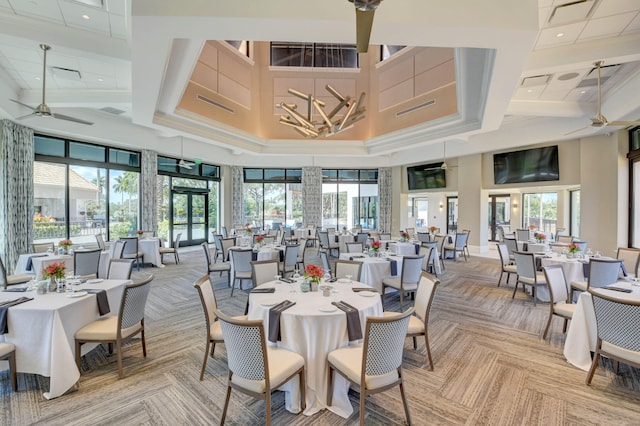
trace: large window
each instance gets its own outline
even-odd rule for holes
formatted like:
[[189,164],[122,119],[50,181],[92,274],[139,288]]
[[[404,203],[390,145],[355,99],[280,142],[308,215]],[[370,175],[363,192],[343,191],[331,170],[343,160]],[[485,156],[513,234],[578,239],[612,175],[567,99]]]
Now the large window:
[[274,228],[282,224],[289,226],[294,226],[302,224],[302,191],[301,178],[302,174],[300,169],[261,169],[245,168],[244,175],[243,198],[244,202],[244,221],[254,227],[264,228],[269,227]]
[[34,242],[57,242],[62,239],[71,238],[75,245],[92,245],[96,243],[95,235],[101,233],[105,239],[112,239],[132,234],[139,226],[139,186],[140,156],[137,152],[41,135],[36,135],[34,139],[35,160],[34,167]]
[[536,225],[537,229],[546,234],[556,234],[557,216],[557,193],[530,193],[523,194],[522,211],[523,216],[522,221],[523,228],[527,228],[532,225]]
[[629,131],[629,155],[628,153],[630,174],[629,197],[629,247],[640,248],[640,126]]
[[580,190],[571,190],[570,193],[570,223],[569,234],[576,237],[580,237]]
[[378,174],[377,170],[339,170],[325,169],[323,172],[322,227],[345,228],[350,229],[355,226],[360,226],[364,229],[378,229]]

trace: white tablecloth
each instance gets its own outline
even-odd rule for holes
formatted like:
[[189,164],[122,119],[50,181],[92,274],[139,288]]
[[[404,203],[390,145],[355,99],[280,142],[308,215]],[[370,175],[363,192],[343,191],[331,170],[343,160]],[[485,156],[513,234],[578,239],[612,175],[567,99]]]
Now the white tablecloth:
[[567,284],[568,285],[573,281],[585,281],[585,279],[583,267],[583,263],[576,259],[568,259],[563,256],[552,256],[551,258],[543,257],[541,260],[541,266],[555,265],[557,264],[561,265],[564,273]]
[[388,244],[389,251],[400,256],[416,256],[416,244],[420,243],[406,242],[393,241]]
[[[0,292],[0,301],[17,299],[23,296],[35,298],[33,300],[8,308],[8,333],[0,336],[0,340],[15,344],[17,371],[50,377],[49,391],[43,394],[48,399],[55,398],[63,394],[77,382],[80,376],[75,361],[75,344],[74,335],[77,330],[100,317],[97,306],[96,296],[92,294],[72,299],[65,293],[49,293],[38,296],[35,291],[21,293],[17,292]],[[109,316],[118,314],[124,284],[130,281],[120,280],[107,280],[96,284],[85,284],[77,288],[106,289],[111,312]],[[94,348],[96,345],[83,345],[83,354]],[[8,369],[8,363],[4,361],[0,363],[0,368]]]
[[159,251],[161,240],[159,237],[152,237],[144,239],[140,239],[138,243],[139,247],[139,251],[143,253],[143,263],[150,263],[155,266],[160,267],[166,266],[162,263],[162,259]]
[[[280,321],[282,341],[277,346],[299,353],[305,359],[306,377],[306,406],[305,415],[311,415],[326,408],[345,418],[349,417],[353,410],[348,397],[349,383],[339,375],[335,375],[332,407],[326,407],[327,379],[327,356],[330,351],[349,345],[345,312],[338,309],[333,312],[321,312],[318,308],[331,306],[331,300],[344,301],[359,309],[361,326],[364,335],[367,316],[382,316],[382,306],[380,297],[377,293],[372,297],[365,297],[351,290],[352,286],[362,287],[362,283],[343,284],[337,282],[333,284],[337,292],[326,298],[319,292],[299,293],[299,283],[294,284],[298,287],[298,293],[290,293],[290,285],[270,282],[262,286],[276,286],[276,292],[271,294],[250,294],[248,317],[252,320],[259,319],[263,320],[266,334],[269,329],[269,306],[264,306],[260,303],[288,300],[295,301],[296,305],[282,312]],[[299,412],[299,388],[296,380],[291,380],[296,384],[290,383],[281,388],[286,391],[286,409],[294,413]]]
[[[384,258],[372,257],[365,256],[363,257],[354,257],[353,260],[363,262],[361,272],[360,281],[374,288],[380,292],[382,292],[382,281],[384,278],[391,277],[391,265],[389,261]],[[388,257],[397,261],[397,276],[401,276],[402,266],[402,256],[390,256]],[[343,253],[339,255],[341,260],[348,260],[355,254]]]
[[[577,367],[588,372],[592,361],[591,352],[595,352],[597,340],[597,330],[595,314],[591,294],[588,292],[581,292],[566,336],[564,348],[564,355],[568,362]],[[615,284],[620,287],[630,287],[633,289],[633,293],[626,293],[601,289],[597,289],[605,294],[618,298],[625,299],[640,300],[640,287],[631,287],[628,281],[621,281]]]
[[[524,241],[517,241],[518,250],[521,251],[537,253],[543,253],[545,252],[547,247],[548,247],[546,243],[536,243]],[[525,242],[527,245],[527,250],[524,250],[524,246]]]
[[[37,281],[42,279],[42,270],[52,263],[61,261],[65,262],[67,272],[73,271],[74,267],[74,257],[71,255],[55,255],[39,256],[39,254],[32,253],[30,254],[24,254],[20,255],[15,270],[15,274],[35,273]],[[108,251],[102,251],[99,263],[98,276],[100,278],[106,278],[108,273],[108,268],[111,256]],[[28,272],[27,267],[29,258],[32,258],[32,269]]]

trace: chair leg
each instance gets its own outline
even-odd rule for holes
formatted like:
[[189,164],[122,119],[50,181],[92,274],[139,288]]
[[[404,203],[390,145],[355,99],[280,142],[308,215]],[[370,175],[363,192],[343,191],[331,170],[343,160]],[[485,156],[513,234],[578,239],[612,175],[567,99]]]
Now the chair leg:
[[402,378],[400,371],[399,370],[399,374],[401,378],[400,384],[399,384],[401,396],[403,403],[404,408],[406,417],[407,425],[411,425],[411,421],[408,403],[405,393]]
[[417,340],[416,336],[413,336],[412,338],[413,342],[413,346],[414,350],[417,350]]
[[503,276],[504,271],[501,271],[501,274],[498,281],[497,287],[499,287],[501,283],[501,280]]
[[553,316],[553,314],[550,314],[544,331],[543,336],[543,340],[546,340],[547,335],[550,327]]
[[327,406],[331,406],[332,404],[333,388],[333,375],[334,377],[333,369],[329,363],[328,368],[327,390],[327,394],[326,398],[327,402]]
[[364,420],[365,408],[365,399],[366,397],[365,390],[361,388],[360,391],[360,398],[359,402],[360,410],[360,426],[365,426]]
[[598,364],[600,357],[600,349],[601,341],[602,340],[598,339],[597,348],[592,361],[592,364],[588,373],[586,380],[586,385],[590,385],[596,369],[597,369]]
[[306,395],[305,390],[306,386],[304,374],[305,372],[303,367],[300,371],[299,376],[300,376],[299,380],[299,384],[301,392],[301,413],[302,411],[303,413],[306,408]]
[[[200,381],[202,381],[206,367],[209,355],[209,349],[211,342],[208,338],[207,340],[205,352],[202,368],[201,367]],[[214,349],[215,347],[215,342],[214,344]],[[214,353],[210,354],[213,355],[213,354]]]
[[563,329],[563,333],[566,333],[567,331],[568,324],[568,320],[566,317],[564,320]]
[[400,312],[404,312],[403,307],[403,294],[404,292],[401,288],[400,293]]
[[[227,387],[227,389],[224,407],[220,422],[220,426],[224,425],[227,411],[229,402],[230,401],[231,391],[232,389],[228,382]],[[229,383],[231,379],[231,372],[229,372],[228,381]]]
[[147,356],[146,349],[146,343],[144,325],[144,319],[142,319],[141,322],[142,326],[141,333],[141,341],[143,353],[144,358],[145,357]]
[[514,299],[516,293],[518,288],[518,281],[516,281],[514,289],[512,296],[512,299]]
[[429,341],[428,334],[426,330],[426,325],[425,328],[425,345],[428,359],[431,372],[434,368],[433,363],[432,356],[431,354]]
[[118,366],[118,376],[119,378],[123,378],[122,357],[122,343],[119,339],[116,343],[117,356]]
[[17,392],[17,375],[16,364],[15,349],[10,355],[8,359],[11,379],[12,388],[14,392]]
[[266,407],[266,425],[269,426],[271,425],[271,392],[268,388],[266,391],[265,401]]
[[83,344],[76,340],[75,349],[75,353],[76,363],[77,367],[81,374],[81,345]]

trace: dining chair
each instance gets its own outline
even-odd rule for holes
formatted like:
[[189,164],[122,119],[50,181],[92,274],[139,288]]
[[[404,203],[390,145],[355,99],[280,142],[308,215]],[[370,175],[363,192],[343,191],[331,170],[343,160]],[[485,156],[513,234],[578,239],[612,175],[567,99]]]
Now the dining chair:
[[161,262],[164,263],[163,258],[164,254],[173,254],[174,256],[175,263],[178,264],[179,262],[179,258],[178,249],[180,245],[180,241],[182,236],[182,233],[178,233],[176,236],[175,240],[173,242],[171,247],[160,247],[159,252],[161,256]]
[[297,265],[299,248],[300,244],[295,244],[291,245],[286,245],[284,255],[284,260],[280,266],[280,272],[283,277],[285,277],[289,274],[293,274],[295,271]]
[[573,300],[574,291],[585,291],[591,287],[597,288],[612,284],[618,281],[622,260],[614,259],[597,259],[593,258],[589,260],[588,269],[588,275],[586,281],[575,280],[570,282],[570,299]]
[[[230,280],[231,263],[227,262],[215,262],[215,259],[212,263],[212,257],[210,254],[210,247],[207,242],[203,242],[201,245],[203,249],[205,256],[207,275],[213,272],[219,272],[221,277],[223,272],[227,272]],[[213,259],[217,258],[214,254]],[[213,248],[215,251],[215,246]]]
[[382,282],[383,289],[382,294],[385,295],[387,286],[399,290],[400,296],[400,310],[403,311],[403,298],[405,292],[415,292],[417,288],[421,275],[422,269],[421,269],[424,256],[418,255],[412,256],[404,256],[402,262],[402,268],[400,277],[388,277],[383,279]]
[[213,312],[219,320],[227,353],[228,369],[227,389],[224,407],[220,424],[224,424],[230,399],[232,388],[255,398],[265,400],[266,409],[265,418],[266,425],[271,425],[271,392],[297,377],[300,391],[300,397],[301,413],[306,408],[305,383],[305,362],[302,356],[294,352],[275,346],[267,346],[266,341],[263,320],[247,320],[235,319],[224,314],[217,309]]
[[443,271],[445,269],[444,260],[444,252],[443,250],[444,246],[448,239],[447,235],[436,234],[434,238],[438,246],[438,251],[440,255],[440,257],[441,267]]
[[312,246],[314,247],[317,245],[318,239],[317,231],[315,227],[316,226],[308,228],[309,231],[307,237],[306,235],[306,240],[307,244]]
[[325,273],[329,273],[330,276],[332,276],[332,271],[327,252],[321,251],[320,250],[319,254],[323,268],[323,269]]
[[527,286],[532,288],[532,294],[534,306],[537,304],[537,288],[540,286],[545,286],[547,285],[544,273],[539,273],[536,269],[535,258],[533,253],[516,251],[514,254],[517,273],[517,278],[512,297],[512,300],[514,297],[518,288],[518,284],[522,284],[523,291],[526,291]]
[[227,227],[225,226],[221,226],[221,234],[222,238],[228,238],[228,234]]
[[18,391],[17,390],[17,372],[16,368],[15,345],[11,343],[5,342],[0,342],[0,360],[8,361],[9,365],[9,373],[11,381],[11,385],[14,392]]
[[35,274],[21,274],[7,275],[6,269],[3,262],[0,256],[0,272],[2,276],[2,285],[1,287],[5,287],[11,285],[19,284],[28,282],[35,278]]
[[453,244],[447,243],[443,244],[443,254],[445,259],[447,252],[454,252],[453,258],[456,262],[458,257],[457,254],[462,253],[466,263],[467,259],[467,256],[465,251],[465,247],[467,243],[468,233],[460,232],[462,233],[456,233],[455,235]]
[[586,384],[590,385],[601,356],[614,360],[614,369],[617,369],[618,361],[640,369],[640,339],[638,339],[638,330],[640,330],[640,300],[633,300],[620,297],[616,297],[603,293],[607,290],[595,288],[589,288],[592,297],[597,329],[597,336],[596,351],[593,357],[592,363],[586,379]]
[[567,330],[568,320],[572,319],[577,304],[571,303],[564,273],[561,265],[550,265],[543,267],[543,270],[548,287],[550,300],[549,306],[550,310],[547,322],[542,337],[545,341],[549,330],[553,316],[555,315],[564,319],[563,330],[565,334]]
[[528,229],[516,229],[516,240],[519,241],[529,241],[530,237],[530,230]]
[[[203,378],[209,356],[213,359],[216,343],[224,343],[221,327],[214,310],[218,309],[214,289],[208,275],[204,275],[196,280],[193,285],[197,290],[204,312],[206,328],[206,344],[204,358],[200,374],[200,382]],[[232,318],[247,320],[247,316],[237,316]]]
[[146,359],[146,349],[144,317],[144,311],[154,275],[150,275],[143,279],[125,286],[122,296],[118,316],[106,316],[84,326],[75,332],[75,351],[77,368],[81,371],[81,346],[85,343],[107,343],[111,345],[116,344],[118,368],[118,377],[123,379],[122,348],[123,342],[139,334],[141,335],[141,340],[143,355]]
[[123,241],[118,240],[113,243],[113,254],[112,259],[122,259],[123,252],[125,244],[125,242]]
[[369,234],[368,232],[358,232],[356,238],[355,242],[360,243],[362,247],[363,248],[368,246]]
[[573,242],[574,238],[573,236],[565,235],[556,235],[556,242],[563,243],[568,243],[566,244]]
[[85,278],[97,278],[98,276],[99,265],[102,252],[99,248],[94,250],[90,250],[74,251],[74,275]]
[[353,242],[355,243],[347,243],[345,244],[347,253],[362,253],[363,251],[363,246],[362,244],[358,242]]
[[215,234],[214,232],[213,237],[214,243],[216,250],[216,255],[212,261],[217,262],[217,258],[220,257],[224,262],[223,254],[222,239],[228,237],[224,237],[220,234]]
[[415,234],[415,228],[405,228],[405,232],[406,232],[411,236],[409,237],[413,237]]
[[468,248],[468,244],[470,233],[471,231],[468,229],[463,229],[463,231],[462,232],[467,234],[465,241],[464,248],[465,254],[466,252],[467,257],[470,257],[470,253]]
[[390,241],[391,239],[391,234],[389,233],[380,233],[379,236],[379,240],[382,241]]
[[240,290],[242,290],[242,282],[245,280],[252,280],[252,274],[251,264],[252,258],[252,249],[245,249],[233,248],[229,250],[229,254],[231,269],[230,275],[231,291],[231,296],[233,296],[236,281],[238,281]]
[[417,232],[417,238],[420,243],[426,242],[430,242],[431,241],[431,237],[430,233],[426,232]]
[[46,253],[50,248],[52,252],[53,251],[55,250],[55,246],[53,242],[49,242],[45,243],[32,243],[32,252],[35,253]]
[[263,240],[263,244],[275,244],[275,236],[271,236],[267,235],[268,236],[264,236]]
[[330,242],[329,237],[329,233],[326,231],[318,231],[318,233],[320,248],[327,252],[330,257],[333,251],[339,253],[339,244],[334,242]]
[[363,345],[349,346],[330,351],[327,358],[328,369],[327,406],[331,406],[332,402],[334,382],[334,372],[339,374],[359,388],[360,396],[360,425],[365,426],[365,401],[368,396],[399,386],[401,398],[403,403],[407,424],[411,424],[409,409],[404,389],[402,367],[403,348],[408,329],[409,321],[414,309],[410,308],[406,312],[380,317],[367,317]]
[[[299,240],[297,257],[296,262],[296,267],[299,271],[300,269],[304,270],[305,266],[305,257],[307,246],[308,239],[304,238]],[[302,268],[299,268],[301,264]]]
[[[429,316],[437,288],[440,283],[437,277],[423,272],[416,293],[414,314],[409,317],[409,322],[408,326],[407,337],[412,337],[414,350],[417,350],[417,337],[424,335],[427,358],[431,372],[434,369],[432,355],[431,355],[428,332]],[[385,311],[384,316],[398,315],[397,312]]]
[[335,265],[335,273],[334,277],[338,279],[347,277],[347,275],[351,276],[354,281],[360,281],[363,262],[344,260],[336,260]]
[[220,250],[222,250],[222,258],[224,262],[228,262],[229,260],[229,251],[236,243],[236,239],[234,238],[223,238],[225,239],[221,239],[221,246]]
[[275,260],[253,261],[251,262],[252,274],[252,280],[254,287],[261,285],[274,280],[277,275],[279,275],[279,261]]
[[421,268],[423,272],[429,272],[430,266],[429,264],[432,252],[434,249],[431,247],[424,246],[420,246],[418,254],[423,257]]
[[504,241],[508,251],[508,258],[510,261],[514,261],[514,253],[520,250],[518,250],[517,240],[514,238],[505,238]]
[[95,235],[96,241],[98,246],[102,251],[106,250],[106,245],[102,234],[101,233]]
[[427,262],[428,268],[428,272],[436,276],[437,277],[436,267],[436,263],[439,262],[443,270],[444,269],[443,260],[438,255],[437,241],[434,241],[427,242],[422,242],[421,247],[427,248],[431,248]]
[[579,249],[582,254],[583,254],[587,251],[586,250],[588,243],[587,241],[583,241],[573,240],[572,243],[576,245]]
[[126,280],[130,279],[132,273],[133,263],[134,261],[131,259],[110,259],[109,265],[107,279],[121,279]]
[[634,277],[638,277],[638,271],[640,264],[640,249],[620,247],[618,247],[616,258],[623,261],[627,272],[627,276]]
[[501,273],[498,282],[498,287],[500,286],[503,275],[505,272],[507,275],[506,283],[508,286],[511,273],[512,274],[517,274],[517,268],[515,264],[509,259],[509,255],[507,246],[503,243],[498,243],[496,244],[500,258],[501,266]]
[[124,248],[122,252],[122,258],[127,259],[134,259],[136,263],[137,269],[139,272],[140,268],[140,264],[143,257],[143,253],[139,249],[138,245],[139,241],[138,237],[124,237],[119,240],[124,241]]

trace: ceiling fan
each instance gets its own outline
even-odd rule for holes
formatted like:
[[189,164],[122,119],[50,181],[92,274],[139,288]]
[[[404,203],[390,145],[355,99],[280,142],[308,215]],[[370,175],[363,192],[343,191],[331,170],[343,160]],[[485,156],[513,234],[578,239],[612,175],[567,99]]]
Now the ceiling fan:
[[64,120],[87,125],[92,125],[95,123],[57,113],[53,113],[45,101],[46,77],[46,63],[47,51],[51,49],[51,47],[45,44],[39,44],[40,48],[43,50],[44,54],[42,81],[42,103],[35,108],[17,100],[11,99],[10,100],[16,103],[32,110],[33,112],[27,115],[16,118],[19,120],[29,117],[33,115],[41,117],[52,117],[58,119]]
[[[184,159],[183,152],[183,139],[181,136],[180,141],[180,146],[181,150],[180,154],[180,159],[176,165],[180,168],[191,170],[197,163],[188,162]],[[171,162],[169,163],[162,163],[162,165],[169,166],[175,166],[176,164],[177,163]]]
[[443,141],[443,161],[440,166],[426,168],[426,169],[423,170],[449,170],[447,169],[458,167],[456,166],[449,166],[446,161],[446,141]]
[[360,53],[366,53],[368,50],[370,37],[375,11],[380,4],[382,0],[348,0],[354,4],[356,13],[356,39],[357,51]]
[[601,68],[603,64],[603,61],[598,61],[594,63],[597,71],[597,113],[595,117],[591,118],[591,124],[580,129],[570,132],[565,135],[567,135],[581,131],[590,127],[599,128],[610,126],[636,126],[640,125],[640,121],[617,121],[609,122],[605,116],[601,112],[601,108],[602,104],[601,99]]

